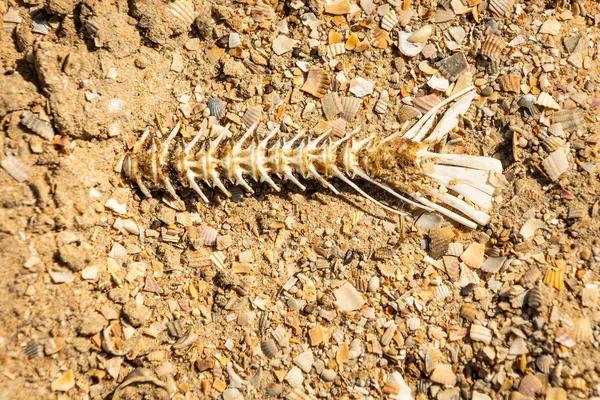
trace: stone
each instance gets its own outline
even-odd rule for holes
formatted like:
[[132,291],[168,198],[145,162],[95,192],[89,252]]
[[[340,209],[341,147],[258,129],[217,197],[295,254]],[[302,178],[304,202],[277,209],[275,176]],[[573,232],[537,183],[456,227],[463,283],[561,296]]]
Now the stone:
[[93,335],[100,332],[104,329],[107,324],[107,320],[100,314],[96,312],[93,312],[85,314],[79,328],[80,335],[88,336]]
[[122,310],[124,317],[130,322],[132,326],[137,327],[141,326],[145,321],[149,315],[149,310],[146,306],[139,304],[134,300],[129,300],[125,305]]
[[232,246],[233,242],[231,235],[227,234],[229,235],[225,235],[217,237],[216,242],[216,246],[217,250],[223,250],[227,249]]

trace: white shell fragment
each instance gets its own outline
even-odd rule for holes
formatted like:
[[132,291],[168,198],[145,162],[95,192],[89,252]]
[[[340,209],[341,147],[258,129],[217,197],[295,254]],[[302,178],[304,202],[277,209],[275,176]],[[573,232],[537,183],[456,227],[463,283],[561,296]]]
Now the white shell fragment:
[[284,54],[292,50],[294,46],[299,42],[284,35],[280,35],[273,41],[272,48],[274,53],[278,55]]
[[399,371],[395,371],[390,374],[388,382],[394,385],[397,393],[390,393],[388,398],[395,400],[414,400],[411,392],[411,388],[407,385]]
[[191,25],[197,17],[198,13],[194,9],[194,5],[192,1],[188,0],[177,0],[169,5],[169,12],[174,16],[180,20],[187,25]]
[[554,19],[549,19],[544,22],[540,28],[539,33],[544,34],[554,35],[558,35],[560,31],[561,27],[561,23],[558,21]]
[[433,33],[434,29],[432,25],[427,25],[422,27],[416,31],[406,38],[407,41],[413,43],[423,43],[427,42],[427,41]]
[[364,304],[365,302],[362,296],[356,289],[353,285],[346,281],[341,287],[334,291],[336,299],[335,303],[340,311],[351,311],[360,309]]
[[543,229],[545,226],[545,222],[539,219],[531,218],[523,224],[519,232],[520,235],[526,240],[531,238],[534,236],[537,229]]
[[74,374],[72,370],[68,370],[68,371],[58,378],[51,383],[51,387],[52,391],[59,391],[66,392],[73,388],[75,384]]
[[451,83],[446,78],[442,77],[433,76],[427,81],[427,85],[431,87],[432,89],[440,91],[446,91]]
[[360,98],[369,95],[373,93],[374,85],[373,83],[365,79],[360,77],[355,77],[350,82],[350,87],[349,91],[355,95]]
[[18,182],[21,183],[29,179],[32,173],[31,168],[16,157],[10,155],[0,162],[0,166],[10,175]]
[[41,137],[47,140],[52,141],[54,137],[54,131],[51,124],[47,122],[42,120],[35,114],[28,111],[26,111],[21,114],[21,123],[32,131],[37,134]]
[[551,95],[545,92],[541,92],[536,100],[535,104],[548,108],[556,110],[560,110],[560,106],[554,99]]
[[547,157],[542,161],[542,166],[549,177],[553,181],[557,181],[563,173],[565,173],[569,168],[569,162],[567,156],[568,149],[563,147],[558,149],[553,152]]
[[473,324],[470,330],[470,337],[472,340],[482,342],[488,344],[490,343],[492,338],[492,334],[491,330],[483,326],[479,325]]
[[[403,55],[413,57],[417,55],[422,51],[425,46],[425,42],[420,42],[416,40],[422,40],[420,36],[415,37],[412,42],[408,40],[414,34],[407,32],[398,32],[398,47]],[[421,35],[425,37],[425,34]]]

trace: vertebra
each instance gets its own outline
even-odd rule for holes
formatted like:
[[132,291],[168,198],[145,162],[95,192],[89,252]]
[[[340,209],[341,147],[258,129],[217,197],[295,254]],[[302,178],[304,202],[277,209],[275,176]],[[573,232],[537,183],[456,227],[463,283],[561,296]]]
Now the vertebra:
[[[290,181],[304,191],[305,187],[296,176],[317,181],[339,195],[338,191],[327,179],[332,177],[342,180],[366,198],[388,211],[397,214],[403,213],[376,200],[362,190],[353,180],[358,177],[378,186],[402,201],[427,210],[434,210],[470,228],[487,224],[490,218],[486,212],[491,206],[495,188],[490,182],[490,175],[503,172],[500,161],[489,157],[434,153],[427,150],[429,146],[438,142],[458,125],[458,117],[467,111],[475,95],[473,88],[469,87],[435,106],[404,134],[397,133],[383,139],[371,136],[357,140],[358,129],[337,140],[331,140],[329,131],[314,139],[307,139],[306,131],[300,131],[289,142],[279,138],[272,145],[268,144],[278,132],[278,127],[269,132],[265,138],[247,145],[258,125],[258,121],[250,127],[236,143],[226,138],[229,134],[228,126],[212,125],[211,132],[216,139],[201,141],[207,128],[203,126],[189,143],[176,139],[181,126],[178,122],[165,140],[160,144],[148,128],[136,144],[131,154],[124,159],[123,168],[127,176],[138,185],[145,196],[151,197],[151,190],[159,189],[166,190],[172,197],[178,198],[172,180],[192,189],[207,203],[208,199],[197,183],[219,188],[226,196],[231,196],[221,177],[254,193],[245,178],[249,176],[255,181],[268,183],[276,192],[281,190],[272,177]],[[448,109],[438,124],[431,130],[436,115],[441,108],[459,97],[457,102]]]

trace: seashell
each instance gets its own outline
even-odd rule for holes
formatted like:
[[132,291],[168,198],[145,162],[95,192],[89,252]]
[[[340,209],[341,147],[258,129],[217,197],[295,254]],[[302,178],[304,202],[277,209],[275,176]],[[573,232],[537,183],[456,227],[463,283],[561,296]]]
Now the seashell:
[[274,340],[272,339],[267,339],[261,342],[261,349],[265,356],[270,359],[275,357],[278,352],[278,349],[276,344]]
[[425,113],[437,105],[441,100],[437,95],[433,94],[428,95],[419,97],[413,99],[413,106],[417,108],[420,112]]
[[233,369],[232,363],[228,363],[227,366],[227,372],[229,380],[229,387],[235,389],[243,387],[246,383]]
[[198,238],[202,244],[203,243],[206,246],[215,246],[216,244],[216,239],[218,232],[217,230],[207,225],[202,225],[198,233]]
[[51,383],[51,387],[52,391],[61,391],[66,392],[73,388],[75,384],[74,374],[72,370],[68,370],[67,372],[55,380]]
[[329,89],[330,79],[326,71],[320,68],[311,68],[309,71],[305,82],[301,89],[301,90],[310,94],[317,98],[321,99]]
[[561,23],[558,21],[554,19],[547,19],[542,25],[539,30],[538,33],[543,34],[547,34],[552,35],[554,36],[559,34],[561,27]]
[[293,390],[288,393],[285,397],[286,400],[317,400],[317,399],[314,395],[310,394],[308,394],[301,389],[299,388],[294,388]]
[[438,393],[436,399],[439,400],[457,400],[461,399],[461,392],[459,387],[456,387],[442,391]]
[[52,125],[49,123],[40,119],[37,115],[28,111],[26,111],[21,114],[21,123],[32,131],[37,134],[44,139],[52,141],[54,138],[54,131]]
[[548,400],[567,400],[568,396],[567,395],[567,391],[562,388],[550,387],[549,386],[546,390],[546,395],[545,399]]
[[370,281],[372,275],[369,271],[363,270],[357,270],[356,274],[355,275],[356,286],[358,291],[363,292],[367,291],[369,281]]
[[273,337],[281,347],[287,347],[289,344],[289,340],[291,336],[291,332],[289,332],[284,328],[282,326],[278,325],[271,333]]
[[357,47],[359,43],[359,39],[357,35],[354,33],[352,33],[347,40],[345,44],[345,48],[348,50],[355,50]]
[[347,121],[345,119],[341,118],[337,118],[332,121],[329,122],[329,125],[333,132],[333,134],[340,138],[345,136],[346,132]]
[[534,266],[530,269],[524,274],[522,279],[523,281],[523,285],[527,288],[531,288],[535,285],[542,274],[538,268]]
[[585,379],[578,377],[580,378],[569,378],[565,380],[565,386],[569,389],[577,389],[586,392],[587,390],[587,384],[585,380]]
[[489,58],[491,60],[499,60],[503,50],[506,46],[506,42],[500,37],[496,35],[492,34],[493,35],[488,36],[486,40],[483,44],[479,54]]
[[252,6],[250,13],[254,21],[258,23],[262,23],[266,20],[270,20],[274,19],[276,15],[275,12],[271,6],[265,3],[261,0],[259,0],[253,8]]
[[521,89],[520,86],[521,80],[521,76],[516,74],[508,74],[506,75],[502,75],[498,77],[498,81],[500,86],[503,91],[508,92],[520,93]]
[[435,28],[431,25],[425,25],[407,37],[407,41],[413,43],[426,43],[427,41],[433,33]]
[[448,297],[452,296],[452,291],[447,287],[449,286],[441,284],[443,285],[438,286],[437,290],[437,294],[439,298],[444,299]]
[[125,388],[130,385],[135,385],[143,383],[148,383],[152,384],[166,392],[167,398],[171,398],[171,393],[168,385],[154,376],[151,370],[144,368],[137,368],[127,375],[119,386],[115,389],[113,393],[112,400],[121,400],[122,396],[121,395]]
[[564,281],[564,272],[562,269],[550,268],[546,273],[543,283],[552,286],[558,290],[562,290],[565,288]]
[[325,7],[325,12],[329,14],[337,15],[341,15],[350,13],[351,9],[351,3],[347,0],[327,0]]
[[454,372],[451,364],[438,364],[433,371],[430,377],[431,380],[442,385],[449,386],[455,386],[457,382],[457,377]]
[[573,321],[573,325],[571,329],[571,334],[573,338],[576,342],[587,342],[591,339],[593,331],[592,326],[588,318],[579,318]]
[[486,68],[486,73],[491,76],[495,76],[500,73],[501,67],[500,63],[496,60],[490,60]]
[[538,96],[538,97],[535,104],[548,108],[554,109],[556,110],[560,110],[560,106],[559,105],[554,99],[551,95],[545,92],[541,92]]
[[555,362],[554,361],[553,357],[549,355],[543,355],[539,357],[538,357],[535,362],[536,366],[541,372],[545,374],[549,374]]
[[361,308],[365,302],[362,296],[356,289],[353,285],[346,281],[342,286],[334,291],[334,294],[336,298],[335,304],[340,311],[350,311],[357,310]]
[[543,294],[540,288],[539,287],[535,287],[528,292],[527,297],[527,305],[531,308],[535,310],[539,310],[544,304],[544,299]]
[[473,243],[461,254],[460,259],[468,266],[475,269],[479,268],[483,264],[484,258],[485,246],[480,243]]
[[411,33],[402,31],[398,33],[398,47],[402,54],[409,57],[414,57],[418,55],[422,51],[425,46],[425,42],[412,42],[408,40],[412,35]]
[[327,53],[328,57],[333,59],[334,58],[339,55],[344,54],[346,51],[346,45],[343,43],[334,43],[327,46]]
[[491,330],[483,326],[472,324],[470,330],[470,338],[475,341],[484,342],[482,343],[490,344],[492,338],[492,334]]
[[561,138],[553,136],[548,136],[542,140],[541,143],[545,150],[549,152],[552,152],[558,150],[558,149],[566,147],[566,141]]
[[457,257],[461,256],[464,251],[464,247],[462,243],[457,242],[453,242],[449,244],[448,249],[448,255],[451,256]]
[[494,274],[498,272],[502,267],[505,263],[507,259],[507,257],[488,257],[486,261],[481,265],[481,270],[488,273],[492,273]]
[[296,388],[300,388],[302,387],[303,379],[302,371],[298,367],[294,366],[290,370],[286,375],[284,379],[286,380],[291,387]]
[[445,257],[442,257],[444,265],[445,270],[449,277],[453,279],[455,279],[459,277],[460,268],[460,264],[458,258],[456,257],[449,257],[443,256]]
[[573,348],[576,344],[575,340],[572,337],[568,332],[560,332],[555,335],[555,336],[554,340],[558,343],[568,348]]
[[394,251],[389,247],[384,247],[386,246],[379,248],[374,252],[373,257],[376,260],[387,260],[393,257],[394,253]]
[[210,111],[210,115],[216,117],[218,121],[219,120],[223,118],[225,114],[225,110],[222,102],[217,98],[211,98],[207,100],[207,106]]
[[416,118],[420,118],[423,114],[416,108],[411,106],[405,105],[398,110],[398,118],[400,123],[405,123],[403,122],[409,121]]
[[229,34],[228,41],[228,46],[231,50],[232,49],[236,48],[242,45],[241,40],[239,34],[235,32],[233,32]]
[[451,82],[455,82],[460,75],[464,72],[468,70],[468,64],[466,58],[462,52],[457,52],[452,55],[435,63],[435,67],[439,70],[441,74],[445,77]]
[[292,50],[294,46],[300,42],[290,38],[284,35],[280,35],[273,41],[272,46],[273,51],[277,56],[282,55]]
[[198,15],[195,11],[193,2],[188,0],[175,0],[174,2],[169,4],[168,9],[171,14],[177,18],[187,26],[190,26],[194,21]]
[[452,21],[456,17],[455,13],[451,10],[446,8],[440,7],[438,7],[435,12],[434,19],[435,23],[442,23]]
[[425,356],[425,369],[428,374],[432,372],[438,364],[438,363],[444,359],[444,357],[439,349],[430,347],[428,347]]
[[351,79],[350,84],[349,91],[353,94],[360,98],[369,95],[373,93],[374,85],[373,83],[363,78],[359,77],[354,77],[356,78]]
[[463,304],[460,310],[460,316],[467,320],[468,321],[473,322],[477,320],[481,319],[481,314],[477,307],[474,303],[467,303]]
[[518,102],[519,106],[524,108],[527,109],[530,115],[535,115],[539,112],[535,104],[536,98],[533,94],[527,94],[521,98]]
[[574,52],[576,49],[579,42],[580,42],[581,36],[577,34],[574,35],[566,37],[563,38],[563,43],[567,52],[570,54]]
[[395,334],[397,329],[397,325],[395,323],[391,322],[389,326],[386,329],[380,340],[380,344],[384,347],[388,346],[391,342]]
[[340,101],[342,105],[342,112],[341,116],[348,122],[352,122],[355,118],[362,104],[362,100],[358,98],[354,97],[342,97]]
[[21,183],[29,179],[32,173],[31,168],[27,165],[23,163],[19,158],[9,155],[1,161],[0,164],[1,167],[18,182]]
[[55,338],[48,339],[45,344],[44,349],[45,354],[50,356],[51,355],[58,353],[60,351],[65,347],[66,343],[65,339],[59,337],[55,337]]
[[490,0],[488,7],[490,11],[496,14],[501,17],[505,17],[508,14],[513,11],[514,0]]
[[321,99],[321,103],[323,111],[327,120],[329,121],[335,119],[342,111],[343,107],[341,102],[337,93],[330,92],[324,95]]
[[383,90],[380,94],[379,98],[375,105],[374,110],[376,113],[380,114],[384,114],[387,110],[389,102],[389,95],[387,90]]
[[391,10],[383,16],[381,22],[381,28],[388,32],[389,32],[397,25],[399,21],[396,14],[393,10]]
[[421,324],[421,322],[419,318],[417,317],[412,317],[414,318],[409,318],[406,323],[407,323],[407,327],[408,327],[410,331],[415,331],[419,329]]
[[517,337],[510,346],[508,355],[525,355],[529,352],[526,341],[522,338],[521,337]]
[[133,282],[139,277],[145,276],[146,272],[146,264],[142,262],[132,262],[134,263],[130,263],[127,267],[127,273],[125,277],[125,280],[130,283]]
[[314,357],[312,351],[308,349],[294,357],[293,361],[300,369],[306,373],[309,373],[314,363]]
[[221,270],[225,268],[225,263],[226,257],[224,252],[220,251],[214,251],[210,256],[210,260],[213,265],[218,269]]
[[34,342],[26,346],[24,350],[26,356],[29,357],[35,357],[41,354],[43,350],[43,347],[38,343]]
[[120,99],[116,99],[112,98],[114,99],[109,99],[108,102],[107,109],[109,113],[116,113],[122,110],[126,105],[125,101],[124,101]]
[[535,398],[538,393],[542,393],[544,388],[542,382],[538,379],[536,375],[530,374],[524,376],[520,383],[518,391],[522,394],[529,397]]
[[561,148],[553,152],[542,161],[542,166],[550,179],[553,181],[557,181],[563,173],[569,169],[569,163],[567,157],[567,148]]
[[449,81],[445,78],[435,76],[431,76],[427,82],[427,85],[433,89],[434,90],[441,91],[443,92],[447,90],[449,86]]
[[573,110],[563,110],[556,112],[551,116],[551,120],[553,124],[561,124],[563,129],[570,132],[574,132],[579,130],[585,128],[586,124],[583,110],[578,108]]
[[22,17],[20,17],[18,10],[13,7],[10,7],[7,12],[3,15],[2,21],[8,24],[20,24],[22,21]]
[[450,227],[443,228],[439,228],[431,229],[429,232],[430,241],[429,246],[429,251],[431,258],[438,259],[446,254],[449,245],[455,235],[453,229]]
[[262,107],[259,105],[248,108],[241,119],[242,124],[248,128],[252,126],[261,120],[262,112]]

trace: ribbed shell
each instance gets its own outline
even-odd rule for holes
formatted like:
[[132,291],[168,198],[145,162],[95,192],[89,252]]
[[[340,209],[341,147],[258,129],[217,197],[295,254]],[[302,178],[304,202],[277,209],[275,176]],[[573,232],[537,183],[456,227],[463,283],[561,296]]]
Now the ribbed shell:
[[552,123],[560,123],[563,129],[572,132],[585,128],[586,124],[584,116],[584,113],[582,109],[576,109],[574,110],[562,110],[554,113],[551,118]]
[[556,110],[560,110],[560,106],[554,99],[551,95],[546,92],[541,92],[536,100],[536,104],[546,108],[548,108]]
[[295,366],[290,369],[290,370],[286,375],[284,379],[286,380],[291,387],[296,388],[300,388],[302,387],[303,379],[303,375],[301,369]]
[[521,76],[516,74],[508,74],[506,75],[502,75],[498,77],[498,81],[502,90],[508,92],[520,93],[520,88]]
[[258,23],[262,23],[266,20],[272,20],[276,15],[272,7],[265,3],[261,0],[259,0],[255,6],[251,10],[251,15],[254,21]]
[[300,369],[306,373],[309,373],[314,363],[314,357],[312,351],[309,349],[297,355],[293,360],[294,364],[296,364]]
[[384,114],[387,110],[389,102],[389,95],[387,90],[383,90],[380,95],[378,100],[375,105],[374,110],[376,113],[380,114]]
[[340,101],[342,105],[342,116],[347,122],[351,122],[355,119],[362,104],[362,100],[358,98],[354,97],[342,97]]
[[584,392],[587,391],[587,384],[585,380],[585,379],[579,377],[577,378],[569,378],[565,380],[565,386],[570,389],[576,389],[580,390]]
[[356,286],[357,290],[363,292],[367,291],[369,281],[372,275],[369,271],[365,270],[357,270],[357,271],[355,275]]
[[223,105],[221,101],[217,98],[211,98],[207,100],[207,106],[210,111],[210,115],[215,117],[219,120],[223,118],[225,114],[225,110]]
[[512,11],[514,3],[514,0],[490,0],[488,6],[490,11],[500,16],[501,17],[505,17],[508,13]]
[[170,4],[169,5],[169,12],[178,19],[183,22],[186,26],[190,26],[194,21],[198,15],[195,11],[193,2],[188,0],[177,0]]
[[569,163],[566,155],[568,151],[564,148],[560,148],[550,153],[542,162],[542,166],[545,171],[550,179],[554,181],[558,180],[562,174],[566,172],[569,168]]
[[327,93],[330,83],[330,79],[328,73],[324,70],[320,68],[314,67],[309,70],[306,80],[301,90],[310,94],[320,99]]
[[528,270],[523,276],[522,279],[524,287],[529,288],[533,288],[541,276],[541,271],[536,267],[534,266]]
[[474,303],[467,303],[463,304],[460,310],[460,316],[467,320],[468,321],[472,322],[478,319],[480,314],[480,313],[477,307]]
[[434,94],[418,97],[413,100],[413,106],[417,108],[421,112],[425,113],[437,105],[442,100],[438,96]]
[[333,58],[346,52],[346,47],[344,43],[334,43],[327,46],[327,53],[328,57]]
[[343,108],[342,104],[337,93],[330,92],[326,94],[322,97],[321,102],[322,108],[326,118],[329,121],[335,119],[341,112]]
[[261,349],[265,356],[270,359],[275,357],[278,351],[278,347],[273,339],[268,339],[261,342]]
[[242,123],[248,128],[250,127],[261,120],[262,112],[262,107],[259,105],[248,108],[241,119]]
[[429,248],[429,252],[432,258],[437,259],[441,257],[447,253],[448,247],[450,243],[454,237],[454,233],[451,227],[447,227],[443,228],[435,229],[430,230],[429,235],[430,239]]
[[384,15],[381,21],[381,28],[388,32],[389,32],[397,25],[399,21],[396,14],[393,10],[390,10],[389,12]]
[[535,287],[529,291],[527,295],[527,305],[531,308],[535,310],[537,310],[541,309],[544,304],[544,298],[541,290],[539,287]]
[[490,343],[492,338],[492,334],[491,330],[483,326],[473,324],[470,329],[470,337],[472,340],[482,342],[488,344]]
[[486,40],[483,44],[480,53],[484,56],[488,57],[491,60],[497,60],[501,57],[502,52],[506,46],[506,42],[500,37],[496,35],[492,34],[492,35],[488,36]]
[[553,357],[549,355],[542,355],[536,359],[535,364],[539,371],[545,374],[549,374],[551,370],[555,363]]
[[54,131],[52,125],[49,123],[40,119],[37,115],[28,111],[26,111],[21,114],[21,123],[35,133],[44,139],[52,141],[54,137]]
[[524,395],[534,398],[536,397],[536,394],[543,392],[543,385],[539,379],[533,374],[530,374],[523,377],[519,386],[519,392]]
[[576,342],[587,342],[591,339],[593,332],[592,326],[588,318],[579,318],[574,321],[571,331],[571,335]]

